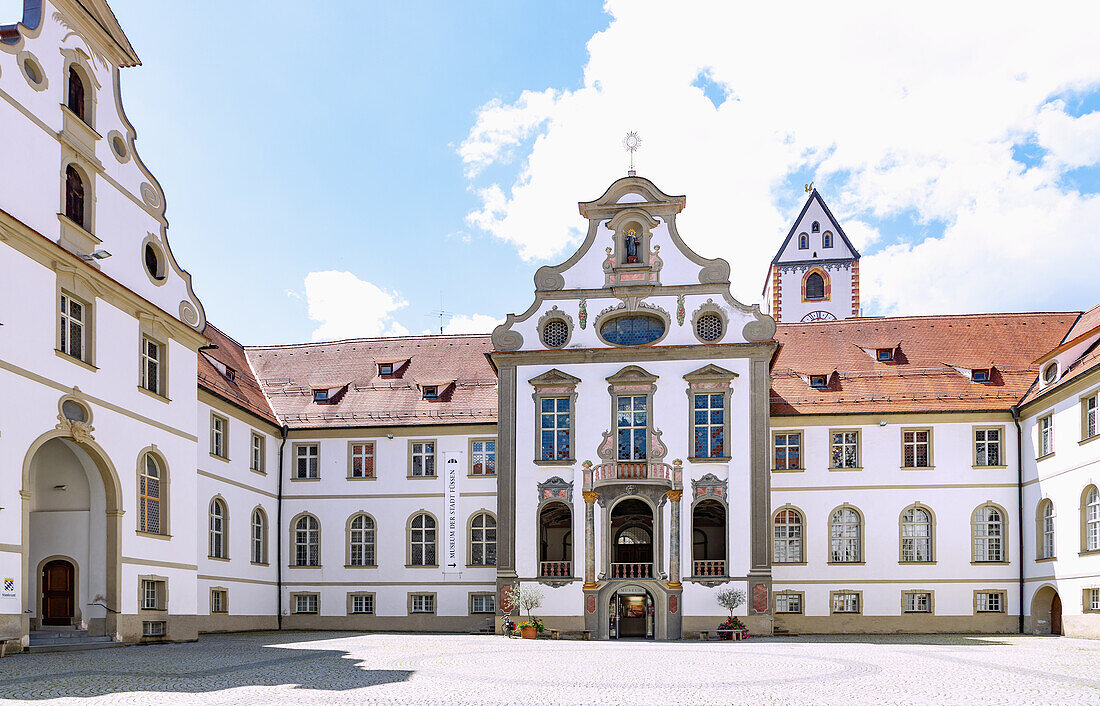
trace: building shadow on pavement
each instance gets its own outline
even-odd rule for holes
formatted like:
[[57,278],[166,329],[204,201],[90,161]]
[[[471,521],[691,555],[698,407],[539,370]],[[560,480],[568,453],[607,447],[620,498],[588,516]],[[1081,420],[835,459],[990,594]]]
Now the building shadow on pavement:
[[[270,633],[203,635],[197,642],[133,646],[87,651],[12,655],[0,661],[0,699],[34,700],[101,696],[139,692],[160,693],[205,693],[250,686],[291,686],[295,688],[340,691],[408,681],[415,670],[371,668],[371,658],[353,657],[345,650],[323,646],[326,641],[358,636],[362,633]],[[381,649],[368,646],[363,651],[382,654]]]

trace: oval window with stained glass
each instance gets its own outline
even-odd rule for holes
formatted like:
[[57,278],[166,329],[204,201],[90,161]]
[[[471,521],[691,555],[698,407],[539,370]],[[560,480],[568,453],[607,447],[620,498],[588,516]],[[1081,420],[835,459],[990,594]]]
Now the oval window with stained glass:
[[614,345],[644,345],[659,340],[665,334],[665,323],[660,317],[646,315],[630,315],[617,317],[606,322],[600,328],[600,335],[605,341]]

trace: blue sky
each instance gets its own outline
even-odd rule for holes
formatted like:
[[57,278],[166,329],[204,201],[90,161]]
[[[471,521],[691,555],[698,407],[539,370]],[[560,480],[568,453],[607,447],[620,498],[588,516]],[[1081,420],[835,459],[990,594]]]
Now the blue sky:
[[1100,258],[1100,242],[1086,225],[1100,220],[1100,44],[1094,40],[1100,7],[1084,2],[1030,11],[1028,24],[949,3],[931,3],[917,16],[876,3],[824,10],[817,4],[771,7],[705,3],[624,2],[322,3],[110,0],[144,66],[123,71],[123,96],[142,156],[166,189],[171,244],[214,323],[247,344],[438,330],[439,297],[456,317],[449,331],[487,330],[507,313],[528,307],[536,267],[567,258],[580,232],[575,202],[594,198],[626,170],[619,139],[629,129],[643,133],[638,171],[668,192],[689,195],[679,230],[700,253],[731,260],[735,296],[758,303],[766,266],[803,201],[802,184],[813,179],[861,252],[865,314],[1086,308],[1100,299],[1094,276],[1073,264]]

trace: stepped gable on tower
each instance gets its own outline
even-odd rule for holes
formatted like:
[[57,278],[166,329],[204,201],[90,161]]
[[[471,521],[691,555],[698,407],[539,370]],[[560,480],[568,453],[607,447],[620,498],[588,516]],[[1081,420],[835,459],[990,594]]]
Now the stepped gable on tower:
[[[771,415],[776,416],[812,414],[1007,410],[1023,399],[1041,367],[1035,361],[1061,341],[1079,316],[1078,312],[922,316],[854,319],[830,323],[780,324],[775,335],[780,346],[772,365]],[[812,387],[812,382],[824,383],[824,387]]]
[[[497,408],[496,374],[485,356],[492,349],[488,335],[433,335],[354,339],[323,343],[246,347],[245,353],[278,420],[292,429],[405,425],[496,423]],[[324,390],[324,402],[317,403],[314,392]]]
[[828,321],[860,316],[859,288],[859,253],[849,240],[839,222],[833,215],[817,190],[813,189],[770,265],[763,292],[764,310],[778,321]]

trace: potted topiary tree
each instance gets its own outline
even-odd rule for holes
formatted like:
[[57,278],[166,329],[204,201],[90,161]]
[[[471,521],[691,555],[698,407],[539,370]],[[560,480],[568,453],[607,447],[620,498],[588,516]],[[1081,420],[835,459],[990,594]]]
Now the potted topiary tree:
[[540,589],[534,586],[517,583],[510,591],[510,603],[527,614],[527,619],[518,625],[521,635],[524,639],[534,639],[545,630],[544,625],[540,619],[531,615],[533,610],[541,606],[543,595]]
[[745,639],[748,635],[747,628],[734,614],[735,610],[746,602],[746,594],[742,589],[729,588],[716,593],[716,599],[722,607],[729,611],[729,617],[715,630],[721,640]]

